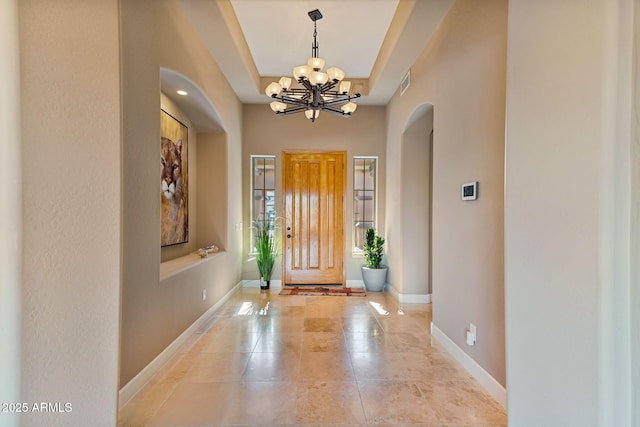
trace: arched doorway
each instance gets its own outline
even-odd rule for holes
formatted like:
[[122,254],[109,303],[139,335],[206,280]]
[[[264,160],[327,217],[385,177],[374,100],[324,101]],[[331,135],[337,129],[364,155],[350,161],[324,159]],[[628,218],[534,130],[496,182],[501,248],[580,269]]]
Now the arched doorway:
[[401,214],[402,222],[403,251],[402,270],[402,293],[406,302],[429,302],[431,293],[431,250],[432,198],[433,130],[433,104],[423,104],[415,109],[405,127],[402,137],[402,170],[401,174],[402,192],[402,203],[403,209]]

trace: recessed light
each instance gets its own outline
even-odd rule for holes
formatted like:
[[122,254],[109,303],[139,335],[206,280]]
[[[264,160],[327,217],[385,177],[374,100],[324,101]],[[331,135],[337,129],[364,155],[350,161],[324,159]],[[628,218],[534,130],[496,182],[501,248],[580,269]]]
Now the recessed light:
[[188,95],[188,93],[186,91],[182,90],[177,90],[177,92],[176,90],[177,94],[184,96]]

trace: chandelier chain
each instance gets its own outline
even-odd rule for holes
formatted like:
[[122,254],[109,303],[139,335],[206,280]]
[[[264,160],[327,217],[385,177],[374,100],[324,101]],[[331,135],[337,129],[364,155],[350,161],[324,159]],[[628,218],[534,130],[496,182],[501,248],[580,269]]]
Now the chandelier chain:
[[314,31],[313,35],[314,39],[312,46],[312,57],[316,58],[319,57],[319,47],[317,43],[317,25],[315,20],[314,22]]

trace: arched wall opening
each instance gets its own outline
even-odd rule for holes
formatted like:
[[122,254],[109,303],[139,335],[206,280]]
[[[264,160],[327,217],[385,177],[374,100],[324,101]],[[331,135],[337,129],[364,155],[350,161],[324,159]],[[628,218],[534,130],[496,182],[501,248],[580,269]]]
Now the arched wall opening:
[[[165,68],[160,68],[161,95],[160,101],[161,109],[186,126],[188,130],[188,181],[188,227],[189,237],[186,243],[161,247],[161,263],[194,253],[199,248],[215,246],[222,252],[227,246],[228,195],[227,190],[227,135],[215,107],[201,88],[179,72]],[[186,95],[178,94],[178,91],[186,92]]]
[[402,226],[402,265],[401,269],[402,281],[397,285],[399,293],[405,295],[420,295],[422,299],[431,294],[431,242],[433,170],[433,140],[434,109],[432,104],[422,104],[415,109],[407,122],[401,137],[402,144],[401,157]]

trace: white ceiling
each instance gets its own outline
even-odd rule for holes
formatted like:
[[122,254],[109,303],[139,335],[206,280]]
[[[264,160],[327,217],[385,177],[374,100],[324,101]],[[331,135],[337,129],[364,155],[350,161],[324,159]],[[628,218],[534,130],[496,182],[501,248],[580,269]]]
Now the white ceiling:
[[[455,0],[177,0],[242,103],[267,103],[271,101],[264,93],[265,86],[282,76],[290,76],[295,66],[304,64],[310,55],[313,38],[313,23],[308,16],[309,11],[319,9],[324,17],[317,21],[319,53],[326,61],[325,69],[333,65],[345,71],[347,80],[352,80],[363,96],[357,102],[362,105],[386,105],[397,90],[402,79],[424,48]],[[163,87],[178,87],[180,82],[179,74],[163,73]],[[184,100],[166,93],[180,105]]]
[[306,64],[307,57],[311,56],[314,26],[308,15],[309,10],[319,9],[324,17],[316,22],[318,34],[319,56],[326,59],[325,70],[331,66],[336,66],[346,72],[347,78],[351,77],[368,78],[378,55],[381,46],[398,5],[398,0],[271,0],[230,0],[260,76],[290,76],[294,66]]

